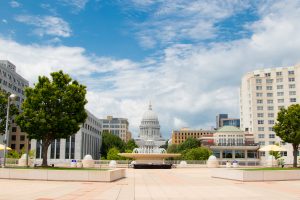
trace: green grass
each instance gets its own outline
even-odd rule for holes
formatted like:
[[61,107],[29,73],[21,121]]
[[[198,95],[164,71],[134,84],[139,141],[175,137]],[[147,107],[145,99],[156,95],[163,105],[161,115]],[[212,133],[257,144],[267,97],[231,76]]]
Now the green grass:
[[98,171],[106,171],[109,169],[99,168],[75,168],[59,167],[34,167],[36,168],[28,167],[8,167],[6,168],[17,169],[28,169],[35,170],[33,169],[48,170],[60,170],[79,171],[91,170]]
[[240,170],[251,171],[271,171],[286,170],[300,170],[300,168],[289,168],[273,167],[270,167],[266,168],[254,168],[246,169],[242,169]]

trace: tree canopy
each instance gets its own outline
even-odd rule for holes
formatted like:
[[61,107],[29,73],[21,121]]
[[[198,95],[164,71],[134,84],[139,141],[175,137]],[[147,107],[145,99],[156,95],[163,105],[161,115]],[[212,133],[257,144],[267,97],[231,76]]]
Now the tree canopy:
[[23,131],[27,132],[29,139],[33,139],[42,140],[42,150],[43,166],[47,166],[47,150],[52,141],[59,138],[66,138],[76,133],[80,129],[80,125],[85,121],[87,114],[84,107],[87,102],[85,98],[86,92],[86,87],[80,84],[69,76],[61,71],[51,73],[52,80],[45,76],[40,76],[37,83],[35,84],[33,88],[29,87],[25,89],[26,98],[22,106],[22,112],[16,119],[17,123]]
[[119,150],[119,152],[124,152],[125,148],[125,144],[121,139],[121,138],[107,131],[103,131],[102,136],[101,157],[102,156],[106,158],[109,150],[112,148],[115,148]]
[[179,152],[183,152],[182,151],[190,149],[199,147],[200,146],[200,142],[197,139],[191,137],[187,138],[183,143],[181,143],[178,147]]
[[293,147],[293,154],[294,158],[293,165],[295,167],[297,167],[297,155],[300,142],[300,106],[299,104],[290,105],[287,109],[283,108],[279,112],[277,117],[277,121],[274,127],[274,130],[277,136],[279,136],[284,142],[291,143]]
[[182,158],[185,160],[207,160],[212,153],[211,150],[205,147],[197,147],[199,148],[194,148],[186,150],[182,152]]
[[138,145],[136,144],[134,139],[130,139],[126,144],[126,151],[131,152],[133,151],[133,149],[138,147]]
[[110,160],[120,160],[123,158],[117,154],[121,152],[116,148],[114,147],[112,148],[110,148],[107,154],[107,159]]

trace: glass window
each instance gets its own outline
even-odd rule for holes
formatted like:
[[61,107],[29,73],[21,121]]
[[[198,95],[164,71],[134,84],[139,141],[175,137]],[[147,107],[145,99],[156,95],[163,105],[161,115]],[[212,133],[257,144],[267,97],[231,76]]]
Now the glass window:
[[269,138],[275,138],[275,134],[269,134]]
[[265,144],[265,142],[263,141],[259,141],[259,145],[262,146],[266,145]]
[[12,141],[16,141],[16,135],[12,135],[11,138]]
[[289,82],[294,82],[295,80],[295,78],[289,78],[289,80],[288,78]]
[[277,85],[277,89],[283,89],[283,85]]
[[257,156],[257,152],[252,150],[248,150],[247,153],[247,157],[250,158],[256,158]]
[[268,113],[268,117],[272,117],[273,118],[274,117],[274,113]]
[[220,158],[220,151],[218,150],[213,150],[213,155],[217,157],[218,158]]
[[268,106],[268,110],[274,110],[274,107],[272,106]]
[[223,153],[223,158],[232,158],[233,157],[232,154],[232,150],[224,150]]
[[258,138],[264,138],[265,135],[263,134],[258,134]]
[[264,127],[258,127],[258,131],[264,131]]
[[257,106],[257,110],[263,110],[263,106]]
[[266,79],[266,83],[273,83],[273,79]]
[[266,89],[268,90],[272,90],[272,86],[267,86]]
[[257,104],[262,104],[263,102],[263,100],[262,99],[258,99],[257,102]]
[[12,127],[12,132],[16,132],[17,131],[17,127]]
[[296,95],[296,91],[289,91],[289,95]]
[[267,97],[273,97],[273,93],[267,93]]
[[21,135],[20,137],[20,141],[25,141],[25,135]]
[[264,95],[261,93],[256,93],[256,97],[262,97]]
[[282,76],[282,72],[276,72],[276,76]]
[[262,86],[256,86],[256,90],[262,90]]
[[277,96],[283,96],[284,94],[284,92],[277,92]]
[[278,110],[280,110],[285,107],[283,106],[278,106]]
[[294,71],[292,70],[287,72],[289,73],[287,74],[291,75],[294,75]]
[[268,131],[274,131],[274,128],[272,127],[267,128],[270,130]]
[[277,99],[278,103],[284,103],[284,99],[278,99],[278,101]]
[[257,117],[263,117],[265,115],[262,113],[257,113]]
[[275,141],[269,141],[269,145],[274,145],[275,143]]
[[278,83],[283,82],[283,78],[277,78],[276,81]]
[[20,144],[19,146],[21,151],[22,149],[23,151],[23,149],[25,145],[24,144]]
[[291,89],[295,88],[295,84],[289,84],[289,88]]
[[296,98],[290,98],[290,102],[296,102]]
[[245,156],[244,151],[239,150],[235,150],[235,158],[245,158]]
[[267,100],[268,105],[269,104],[273,104],[273,100]]
[[264,124],[264,120],[258,120],[258,124]]
[[274,124],[274,120],[268,120],[268,124]]

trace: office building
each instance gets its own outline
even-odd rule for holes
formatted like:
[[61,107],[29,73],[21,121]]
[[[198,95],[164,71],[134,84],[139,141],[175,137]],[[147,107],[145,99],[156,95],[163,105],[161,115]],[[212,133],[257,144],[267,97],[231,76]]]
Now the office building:
[[230,118],[229,119],[228,114],[218,114],[216,117],[216,129],[218,129],[224,126],[234,126],[239,128],[240,126],[240,119],[236,118]]
[[128,129],[129,129],[129,124],[128,119],[124,118],[115,118],[112,116],[107,116],[107,118],[105,119],[100,119],[100,121],[102,125],[102,131],[107,131],[119,137],[125,142],[127,142],[130,138],[131,140],[131,134]]
[[[259,70],[247,73],[242,79],[240,91],[240,105],[241,127],[242,129],[254,134],[255,140],[258,143],[262,146],[281,142],[280,138],[276,136],[273,127],[277,118],[277,114],[282,107],[286,108],[291,105],[300,103],[300,65],[280,68],[275,68]],[[288,149],[286,162],[290,164],[292,156],[291,145],[285,145],[284,148]]]
[[[8,93],[9,93],[17,95],[17,98],[14,103],[20,109],[21,109],[21,105],[23,102],[25,98],[25,88],[29,86],[29,82],[24,78],[16,72],[16,66],[7,60],[0,60],[0,89]],[[24,148],[26,149],[28,144],[30,146],[29,142],[27,139],[26,133],[22,132],[20,128],[15,124],[13,119],[13,121],[11,122],[9,138],[9,146],[13,149],[17,151],[19,151]],[[3,139],[4,137],[2,135],[2,139],[0,136],[0,143],[3,143]]]
[[201,130],[196,130],[185,128],[183,128],[179,130],[173,130],[172,133],[172,140],[171,138],[172,144],[178,144],[176,145],[183,143],[186,139],[191,137],[192,138],[199,139],[204,136],[206,135],[210,135],[214,133],[216,131],[209,130],[205,130],[199,129]]
[[[91,155],[95,160],[100,159],[100,150],[102,142],[101,124],[100,120],[93,115],[88,111],[86,110],[88,116],[84,124],[82,124],[79,131],[73,135],[67,138],[56,139],[49,147],[48,151],[48,155],[49,163],[60,163],[65,160],[73,160],[71,159],[82,160],[85,155]],[[41,141],[33,140],[31,142],[31,149],[36,151],[36,159],[41,159],[42,151]]]

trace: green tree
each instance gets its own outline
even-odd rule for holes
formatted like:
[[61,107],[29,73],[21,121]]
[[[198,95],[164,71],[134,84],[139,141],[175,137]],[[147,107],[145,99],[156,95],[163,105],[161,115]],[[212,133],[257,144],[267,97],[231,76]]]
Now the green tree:
[[186,150],[183,153],[182,151],[182,155],[183,159],[188,160],[207,160],[212,153],[211,150],[205,147],[197,147],[199,148],[194,148]]
[[112,148],[110,148],[107,154],[107,160],[120,160],[123,158],[117,154],[121,152],[116,148],[114,147]]
[[[5,133],[6,119],[7,112],[8,98],[10,94],[11,93],[7,93],[4,91],[0,90],[0,134],[4,134]],[[13,118],[18,112],[18,110],[16,106],[12,103],[10,104],[9,113],[9,120],[10,122]]]
[[86,92],[86,87],[80,84],[69,76],[61,71],[51,73],[51,81],[48,77],[42,76],[39,77],[37,82],[33,88],[27,87],[25,91],[26,98],[22,106],[23,112],[16,117],[17,124],[20,126],[23,131],[27,132],[29,139],[42,140],[42,158],[43,160],[42,165],[47,167],[47,151],[49,146],[53,140],[61,138],[66,138],[76,133],[80,129],[80,125],[84,122],[87,116],[84,106],[88,102],[85,98]]
[[200,146],[200,142],[197,139],[191,137],[187,138],[183,143],[181,143],[178,147],[179,152],[183,152],[182,151],[190,149],[199,147]]
[[126,150],[128,150],[132,152],[134,148],[137,148],[138,146],[135,142],[135,140],[134,139],[130,139],[126,144],[126,148],[125,146]]
[[300,106],[299,104],[290,105],[287,109],[283,108],[279,112],[277,117],[277,121],[274,127],[274,128],[276,135],[280,137],[284,142],[291,143],[293,147],[293,154],[294,158],[293,165],[295,167],[297,167],[297,154],[300,142]]
[[107,158],[107,156],[109,149],[113,148],[113,147],[117,148],[120,152],[124,152],[125,148],[125,143],[117,136],[107,131],[103,131],[102,136],[101,157],[102,156]]
[[178,153],[179,152],[178,147],[178,145],[174,144],[172,144],[168,146],[167,151],[169,153]]

